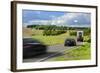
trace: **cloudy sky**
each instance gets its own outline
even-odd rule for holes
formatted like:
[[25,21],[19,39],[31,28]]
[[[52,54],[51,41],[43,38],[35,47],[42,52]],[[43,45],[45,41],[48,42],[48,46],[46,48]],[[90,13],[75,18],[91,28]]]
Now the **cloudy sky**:
[[82,13],[78,12],[68,12],[54,11],[46,11],[32,10],[23,10],[22,13],[22,18],[23,22],[22,20],[23,26],[32,25],[32,24],[35,25],[55,25],[62,26],[77,27],[90,27],[91,23],[91,14],[89,13],[84,13],[80,12]]

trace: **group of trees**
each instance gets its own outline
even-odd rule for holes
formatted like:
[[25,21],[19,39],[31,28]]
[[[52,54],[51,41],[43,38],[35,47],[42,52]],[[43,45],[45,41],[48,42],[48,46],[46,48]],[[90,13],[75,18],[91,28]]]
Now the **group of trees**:
[[38,30],[43,30],[43,35],[58,35],[66,32],[67,30],[73,30],[69,32],[71,33],[69,34],[72,36],[76,36],[77,34],[77,32],[75,31],[73,31],[74,30],[80,29],[83,30],[84,34],[84,36],[90,35],[91,31],[91,30],[92,29],[88,28],[80,27],[82,28],[78,27],[71,27],[63,26],[49,25],[28,25],[27,28],[30,28]]
[[50,35],[48,36],[53,35],[58,35],[66,32],[66,30],[44,30],[43,33],[43,35]]
[[48,35],[46,36],[50,35],[48,36],[53,35],[58,35],[66,32],[67,28],[68,27],[62,26],[50,25],[28,25],[27,28],[30,28],[39,30],[43,30],[43,35]]
[[69,29],[65,26],[62,26],[50,25],[28,25],[27,28],[32,28],[40,30],[66,30]]
[[62,26],[50,25],[48,27],[47,25],[43,32],[43,35],[57,35],[65,33],[67,29],[67,27]]

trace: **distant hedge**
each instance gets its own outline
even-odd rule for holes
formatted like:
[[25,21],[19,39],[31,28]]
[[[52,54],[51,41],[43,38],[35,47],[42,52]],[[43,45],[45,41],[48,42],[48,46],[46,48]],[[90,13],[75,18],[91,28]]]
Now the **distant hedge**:
[[85,29],[84,32],[84,36],[87,36],[91,34],[91,29],[87,28],[89,29]]
[[66,32],[65,30],[44,30],[43,33],[43,35],[57,35],[62,34]]
[[42,25],[36,24],[38,25],[28,25],[27,28],[31,28],[41,30],[54,30],[52,29],[59,30],[67,30],[69,28],[65,26],[59,26],[53,25],[47,24],[49,25]]
[[75,31],[71,31],[70,34],[70,36],[77,36],[77,32]]

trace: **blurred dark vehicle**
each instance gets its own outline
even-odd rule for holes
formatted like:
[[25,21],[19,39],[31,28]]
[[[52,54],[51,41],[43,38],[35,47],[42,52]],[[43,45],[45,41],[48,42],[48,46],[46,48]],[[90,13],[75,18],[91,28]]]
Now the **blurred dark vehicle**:
[[30,38],[23,38],[23,58],[28,58],[33,57],[38,55],[45,54],[47,50],[47,49],[46,45],[44,45],[40,42],[34,39]]
[[65,40],[64,46],[76,46],[76,42],[75,39],[69,39],[71,38]]

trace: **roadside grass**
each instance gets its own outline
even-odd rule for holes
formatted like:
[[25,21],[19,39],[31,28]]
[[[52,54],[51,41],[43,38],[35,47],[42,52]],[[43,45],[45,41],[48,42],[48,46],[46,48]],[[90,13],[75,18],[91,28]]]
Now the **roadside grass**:
[[53,58],[49,61],[60,61],[73,60],[84,60],[91,59],[91,54],[90,43],[85,43],[85,45],[83,45],[68,51],[68,50],[63,53],[66,53],[62,56],[56,57],[57,58]]

